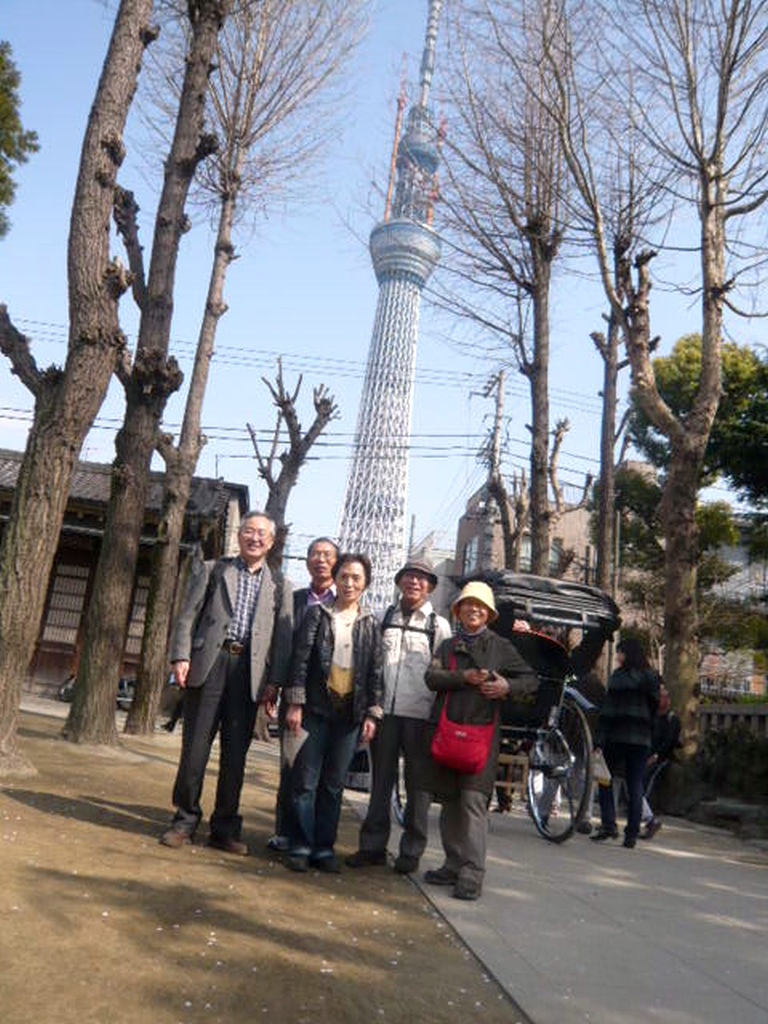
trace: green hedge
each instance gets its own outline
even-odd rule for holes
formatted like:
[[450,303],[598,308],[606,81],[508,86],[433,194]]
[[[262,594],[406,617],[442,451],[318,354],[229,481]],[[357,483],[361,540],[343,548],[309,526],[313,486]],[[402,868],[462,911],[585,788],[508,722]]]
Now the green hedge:
[[768,799],[768,739],[756,736],[743,722],[726,729],[709,730],[703,737],[692,762],[697,776],[719,795],[740,798],[746,801],[760,802]]

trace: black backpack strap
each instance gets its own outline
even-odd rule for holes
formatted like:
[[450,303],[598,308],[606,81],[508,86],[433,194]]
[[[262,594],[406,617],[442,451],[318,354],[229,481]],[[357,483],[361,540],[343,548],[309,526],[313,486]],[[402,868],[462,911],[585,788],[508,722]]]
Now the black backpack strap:
[[387,607],[383,617],[381,627],[382,631],[392,628],[400,628],[392,622],[395,614],[397,606],[392,604]]
[[437,621],[437,613],[433,610],[429,615],[426,629],[429,639],[430,654],[434,655]]
[[407,624],[401,624],[393,622],[394,615],[397,609],[397,605],[390,605],[386,610],[381,625],[382,632],[388,629],[397,629],[403,632],[409,631],[427,635],[429,644],[430,654],[434,654],[436,631],[437,616],[433,609],[429,616],[426,627],[420,627]]

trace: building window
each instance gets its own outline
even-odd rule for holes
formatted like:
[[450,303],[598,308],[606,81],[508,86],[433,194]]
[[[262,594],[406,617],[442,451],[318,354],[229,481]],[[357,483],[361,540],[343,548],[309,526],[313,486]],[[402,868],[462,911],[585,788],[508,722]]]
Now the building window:
[[140,576],[137,580],[135,589],[132,609],[125,649],[125,655],[138,659],[140,655],[146,615],[146,609],[150,580],[148,576]]
[[464,575],[473,572],[477,566],[478,562],[479,540],[479,536],[473,536],[465,545],[463,554],[462,569]]
[[557,538],[550,543],[549,566],[550,575],[557,575],[561,569],[564,552],[563,543],[561,539]]
[[75,647],[85,603],[89,572],[88,566],[59,563],[56,568],[45,622],[41,639],[45,642],[62,644]]

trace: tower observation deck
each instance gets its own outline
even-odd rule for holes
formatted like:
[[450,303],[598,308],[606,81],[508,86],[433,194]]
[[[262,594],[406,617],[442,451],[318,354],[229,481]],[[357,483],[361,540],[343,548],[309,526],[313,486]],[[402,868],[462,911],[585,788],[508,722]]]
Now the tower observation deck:
[[370,557],[374,570],[368,599],[374,611],[381,612],[393,599],[395,573],[405,557],[408,468],[415,364],[421,292],[440,258],[440,242],[430,223],[436,172],[439,160],[439,137],[427,105],[434,67],[437,27],[443,0],[430,0],[425,44],[421,65],[419,101],[409,109],[405,130],[396,149],[396,186],[392,207],[370,235],[369,249],[380,288],[356,429],[354,451],[347,482],[340,528],[340,543],[343,550],[364,552]]

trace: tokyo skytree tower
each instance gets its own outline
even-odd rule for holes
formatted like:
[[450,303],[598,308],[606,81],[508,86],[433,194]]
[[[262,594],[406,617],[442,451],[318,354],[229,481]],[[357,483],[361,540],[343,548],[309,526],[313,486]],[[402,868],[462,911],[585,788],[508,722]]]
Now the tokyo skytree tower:
[[421,64],[419,101],[408,112],[406,130],[397,144],[403,100],[400,104],[396,137],[396,185],[392,202],[392,179],[388,193],[384,219],[371,233],[369,247],[380,289],[356,429],[354,454],[349,473],[341,520],[340,539],[342,550],[366,552],[374,565],[369,600],[374,611],[380,612],[392,601],[395,574],[405,556],[408,465],[415,363],[421,292],[440,258],[440,244],[431,224],[440,141],[427,107],[434,66],[437,26],[444,0],[430,0],[425,45]]

